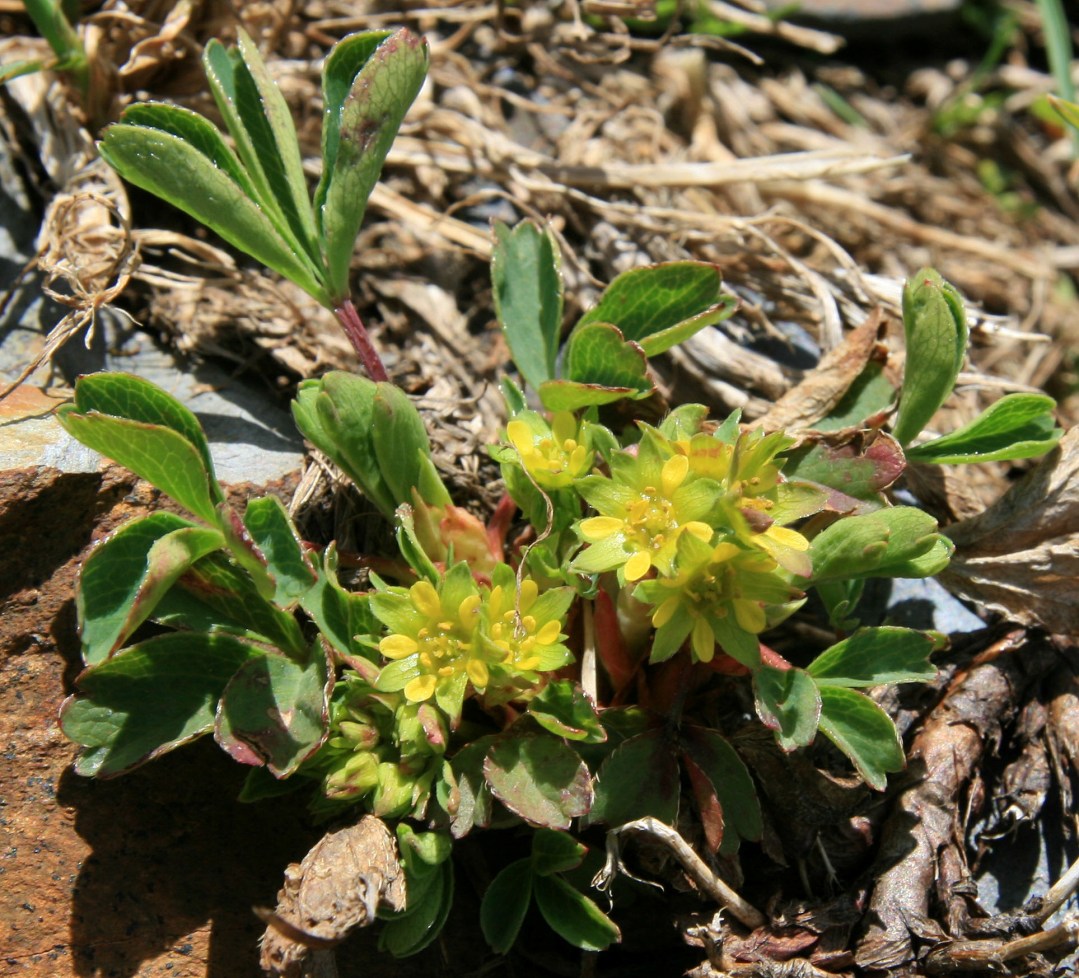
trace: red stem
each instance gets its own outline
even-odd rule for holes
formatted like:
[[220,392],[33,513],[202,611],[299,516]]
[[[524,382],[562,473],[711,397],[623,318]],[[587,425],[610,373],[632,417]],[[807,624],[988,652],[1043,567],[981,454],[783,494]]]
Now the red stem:
[[379,382],[388,381],[388,376],[384,366],[351,300],[346,298],[343,303],[335,308],[334,312],[358,355],[365,372],[372,381]]

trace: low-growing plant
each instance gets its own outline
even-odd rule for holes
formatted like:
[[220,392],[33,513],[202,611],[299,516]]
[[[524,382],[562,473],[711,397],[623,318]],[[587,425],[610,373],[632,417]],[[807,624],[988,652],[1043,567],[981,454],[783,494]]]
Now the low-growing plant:
[[[916,273],[903,291],[908,364],[890,435],[883,428],[896,393],[879,372],[865,374],[815,434],[768,431],[683,403],[652,425],[635,417],[634,404],[655,394],[647,359],[730,315],[736,304],[709,263],[676,262],[635,269],[617,277],[563,339],[562,281],[554,236],[527,221],[513,229],[497,226],[492,276],[497,315],[527,391],[507,377],[505,437],[490,449],[524,523],[511,534],[502,506],[488,526],[454,503],[432,460],[430,437],[410,397],[390,382],[338,372],[301,384],[293,409],[297,425],[395,526],[400,557],[359,592],[341,585],[336,547],[305,542],[275,496],[257,497],[237,513],[216,480],[207,442],[193,414],[151,383],[121,373],[82,377],[58,419],[73,436],[152,482],[191,515],[157,512],[125,524],[93,549],[82,569],[77,602],[85,667],[61,712],[62,729],[81,747],[79,773],[113,777],[206,733],[249,770],[242,797],[251,801],[307,784],[320,817],[366,812],[398,825],[408,904],[382,924],[381,947],[401,956],[433,941],[446,919],[454,892],[453,843],[477,829],[523,827],[532,832],[530,848],[495,874],[480,907],[483,934],[498,953],[514,945],[533,899],[544,921],[574,946],[599,950],[620,939],[619,928],[588,894],[582,866],[600,826],[612,828],[649,816],[673,826],[689,805],[711,853],[732,855],[764,831],[754,773],[732,742],[729,715],[765,726],[786,753],[827,738],[876,791],[905,763],[893,720],[863,691],[872,686],[930,680],[938,636],[896,626],[858,627],[858,603],[867,578],[929,577],[946,566],[953,547],[931,516],[888,495],[909,460],[931,465],[1030,457],[1050,449],[1058,437],[1048,397],[1010,394],[957,432],[917,441],[953,387],[966,351],[967,332],[961,297],[931,269]],[[799,665],[770,648],[768,635],[801,610],[815,591],[837,629],[834,643]],[[159,107],[134,116],[105,137],[107,157],[138,177],[149,145],[176,147],[203,125],[171,133],[147,124],[170,116]],[[338,302],[348,256],[321,266],[309,250],[310,275]],[[838,449],[823,429],[865,430],[867,417],[877,419],[861,450]],[[233,227],[226,211],[252,189],[222,163],[232,184],[211,227]],[[377,57],[386,35],[342,41],[345,50]],[[279,242],[302,229],[258,209]],[[339,197],[321,191],[321,245]],[[140,637],[146,621],[167,630]],[[741,717],[742,694],[757,718]]]
[[0,65],[0,85],[21,76],[47,70],[55,70],[67,73],[73,79],[81,94],[85,97],[89,83],[89,67],[85,49],[74,25],[78,20],[80,12],[79,3],[66,0],[26,0],[25,5],[27,12],[41,36],[48,44],[54,55],[54,60],[31,59],[8,62]]

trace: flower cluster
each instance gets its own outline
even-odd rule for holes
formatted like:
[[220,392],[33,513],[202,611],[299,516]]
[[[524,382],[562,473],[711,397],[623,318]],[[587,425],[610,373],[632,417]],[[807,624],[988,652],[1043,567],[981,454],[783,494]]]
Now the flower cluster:
[[511,569],[503,563],[494,568],[491,588],[477,583],[466,562],[452,566],[436,584],[422,579],[409,588],[381,586],[371,597],[371,609],[389,632],[378,643],[378,650],[389,662],[380,670],[375,686],[382,692],[401,692],[409,703],[433,701],[452,723],[457,722],[469,685],[478,693],[506,699],[505,689],[523,689],[539,683],[541,673],[555,670],[573,660],[562,635],[562,620],[573,597],[569,588],[552,588],[541,595],[535,582],[525,576],[518,584]]
[[692,654],[698,661],[711,661],[717,646],[749,666],[759,663],[758,634],[791,612],[803,595],[791,581],[811,574],[807,539],[787,525],[822,509],[826,498],[817,487],[783,481],[780,454],[793,443],[784,435],[751,430],[739,433],[735,422],[710,431],[700,430],[699,415],[688,422],[686,413],[669,418],[659,429],[642,424],[642,438],[634,450],[611,453],[608,475],[592,474],[576,482],[577,492],[599,514],[579,520],[576,533],[587,545],[569,564],[569,571],[585,574],[615,571],[621,585],[638,583],[632,596],[650,606],[655,635],[652,662],[671,657],[688,638]]

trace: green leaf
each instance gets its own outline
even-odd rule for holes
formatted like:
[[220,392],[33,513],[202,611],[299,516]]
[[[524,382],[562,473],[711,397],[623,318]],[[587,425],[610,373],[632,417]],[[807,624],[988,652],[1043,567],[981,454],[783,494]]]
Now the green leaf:
[[348,591],[341,586],[337,577],[337,555],[335,545],[331,544],[324,552],[316,584],[303,595],[300,601],[301,607],[314,621],[323,637],[342,655],[371,658],[374,654],[357,640],[355,636],[372,635],[381,631],[381,625],[371,612],[368,594]]
[[534,892],[537,904],[545,920],[556,933],[572,945],[585,950],[600,951],[621,940],[621,934],[617,926],[599,908],[591,899],[582,894],[559,876],[537,876],[534,881]]
[[[426,40],[403,28],[379,40],[373,51],[361,35],[359,40],[345,39],[336,46],[345,50],[331,54],[324,68],[323,83],[324,96],[323,175],[315,197],[316,218],[327,263],[329,291],[335,300],[347,298],[349,267],[366,206],[393,141],[408,110],[422,86],[428,68],[429,56]],[[347,83],[348,95],[342,95]]]
[[813,427],[818,431],[830,432],[854,426],[862,426],[866,419],[888,407],[896,396],[895,388],[884,372],[884,364],[871,360],[856,378],[843,396],[827,416],[814,423]]
[[932,268],[923,268],[908,280],[903,291],[903,316],[907,350],[903,387],[893,433],[901,445],[907,445],[927,424],[952,391],[966,351],[968,332],[962,296]]
[[547,734],[521,733],[513,731],[495,741],[483,764],[484,776],[494,795],[509,809],[531,824],[551,828],[568,828],[573,818],[586,814],[591,807],[593,795],[588,769],[576,754],[562,742]]
[[778,745],[787,752],[811,744],[816,734],[821,708],[821,702],[816,685],[804,670],[794,668],[782,670],[762,665],[754,674],[754,690],[757,713],[764,725],[774,731]]
[[608,323],[617,327],[625,339],[637,342],[648,356],[654,356],[687,339],[699,330],[729,317],[738,305],[735,297],[723,294],[721,273],[718,266],[706,262],[683,261],[659,264],[627,271],[615,278],[601,296],[597,304],[578,321],[575,332],[592,323]]
[[813,539],[810,550],[814,583],[863,577],[916,577],[931,576],[946,566],[955,546],[937,531],[937,524],[931,515],[912,507],[899,506],[838,520]]
[[868,444],[861,434],[838,444],[823,441],[802,447],[790,453],[783,470],[786,477],[792,480],[805,480],[837,490],[852,499],[872,504],[868,509],[881,505],[881,492],[893,484],[905,470],[906,462],[903,451],[895,439],[880,431]]
[[[134,103],[125,109],[120,120],[122,124],[156,130],[173,135],[202,154],[214,167],[228,175],[246,195],[254,201],[257,197],[257,193],[246,171],[233,151],[225,141],[220,131],[204,117],[190,110],[170,103],[155,102]],[[109,141],[111,129],[106,131],[106,145]]]
[[322,745],[328,732],[328,698],[333,681],[325,656],[317,644],[309,660],[305,665],[278,654],[265,654],[249,660],[238,669],[224,690],[216,716],[215,739],[235,759],[243,763],[266,766],[276,778],[287,778]]
[[609,755],[600,768],[597,777],[595,802],[589,815],[589,823],[603,822],[616,826],[650,815],[669,825],[674,825],[678,812],[680,789],[678,762],[661,731],[649,731],[627,740]]
[[291,608],[317,582],[317,575],[302,547],[298,534],[284,506],[276,496],[265,496],[248,501],[244,516],[244,524],[252,540],[265,559],[267,570],[274,580],[276,588],[272,601],[281,608]]
[[158,512],[125,524],[96,546],[83,564],[76,596],[84,661],[90,666],[107,658],[151,615],[157,603],[187,569],[200,558],[222,546],[223,538],[217,530],[202,527],[168,512]]
[[825,686],[820,689],[821,704],[820,729],[852,762],[865,781],[873,788],[883,791],[887,784],[887,774],[902,770],[905,765],[905,757],[894,723],[872,700],[856,691],[836,686]]
[[528,712],[542,727],[555,735],[571,740],[595,743],[605,741],[607,735],[591,702],[578,684],[565,680],[556,680],[545,686],[541,692],[530,701]]
[[494,226],[496,240],[491,262],[491,273],[495,311],[515,364],[526,382],[535,390],[555,376],[555,364],[562,324],[563,308],[563,285],[560,268],[561,260],[557,242],[552,232],[530,221],[523,221],[512,229],[498,221]]
[[456,810],[451,812],[451,832],[454,838],[463,838],[475,827],[487,827],[491,822],[493,798],[489,787],[484,777],[484,762],[488,751],[497,739],[492,735],[479,738],[459,750],[450,762],[458,793]]
[[515,942],[526,915],[532,896],[533,871],[529,859],[520,859],[508,865],[492,880],[483,896],[480,911],[480,924],[485,940],[496,954],[507,954]]
[[1051,105],[1066,123],[1071,126],[1074,130],[1079,131],[1079,104],[1067,100],[1053,94],[1048,94],[1047,97]]
[[257,647],[222,634],[187,633],[159,636],[130,647],[82,673],[75,682],[80,694],[67,698],[61,710],[61,727],[69,738],[85,748],[74,767],[81,775],[107,777],[121,773],[212,730],[216,705],[230,678],[248,659],[263,653]]
[[319,280],[318,270],[292,243],[282,236],[263,208],[246,194],[244,188],[196,147],[173,134],[157,129],[118,123],[108,128],[99,147],[102,157],[128,182],[161,198],[206,226],[230,244],[296,284],[323,305],[332,306],[329,296]]
[[227,50],[214,38],[205,47],[203,62],[212,94],[236,144],[238,153],[257,191],[255,200],[271,219],[280,235],[298,254],[305,256],[318,277],[321,260],[316,229],[303,171],[299,145],[290,110],[281,92],[270,76],[256,46],[241,28],[236,48]]
[[[454,881],[452,862],[447,860],[435,868],[430,885],[426,887],[420,900],[414,905],[410,904],[405,914],[388,920],[381,927],[378,946],[380,950],[388,951],[396,957],[405,957],[419,952],[429,945],[440,933],[446,921],[453,901]],[[409,879],[410,901],[413,888]]]
[[221,616],[223,623],[239,622],[252,633],[297,659],[306,660],[307,646],[298,623],[293,615],[279,609],[260,595],[250,576],[222,553],[211,553],[194,564],[177,582],[173,590],[184,592],[213,613]]
[[592,323],[574,332],[567,344],[562,379],[546,381],[539,386],[540,399],[549,411],[574,410],[588,406],[605,404],[624,398],[638,399],[651,393],[655,387],[647,375],[647,361],[640,345],[625,340],[617,328],[607,323]]
[[934,639],[925,633],[907,628],[885,626],[877,628],[863,628],[824,651],[806,669],[818,686],[867,687],[890,683],[929,681],[935,677],[936,670],[929,660],[934,646]]
[[[101,414],[166,427],[178,433],[196,449],[210,478],[215,474],[208,442],[199,420],[186,406],[149,380],[130,374],[118,372],[105,372],[81,376],[76,383],[74,405],[78,412],[85,414],[95,410]],[[214,485],[214,502],[222,502],[225,498],[215,480]]]
[[1056,427],[1052,412],[1056,405],[1053,399],[1044,395],[1013,393],[1001,398],[968,424],[945,435],[907,450],[907,456],[911,461],[946,464],[1015,460],[1039,456],[1051,450],[1063,434],[1063,429]]
[[587,848],[565,832],[543,829],[537,829],[533,835],[532,843],[531,866],[538,875],[545,876],[555,873],[566,872],[579,866],[587,852]]
[[56,417],[65,430],[84,445],[114,460],[150,483],[203,520],[212,524],[217,522],[216,502],[221,488],[207,471],[198,450],[185,438],[174,430],[158,425],[104,415],[95,411],[82,415],[74,405],[62,405],[56,412]]
[[754,783],[744,763],[727,740],[714,730],[700,726],[687,724],[682,729],[682,738],[685,751],[711,783],[722,807],[725,830],[719,852],[724,855],[736,853],[741,839],[755,841],[761,838],[763,831],[762,815]]
[[430,456],[430,444],[425,425],[413,403],[406,393],[394,384],[384,382],[378,384],[372,406],[372,442],[381,475],[396,505],[412,502],[412,489],[421,485],[421,458]]

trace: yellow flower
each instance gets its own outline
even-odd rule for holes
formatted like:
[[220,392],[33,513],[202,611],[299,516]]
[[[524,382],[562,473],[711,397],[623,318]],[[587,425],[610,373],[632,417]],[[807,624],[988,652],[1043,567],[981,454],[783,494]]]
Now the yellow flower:
[[767,627],[767,608],[784,604],[801,594],[789,584],[773,559],[760,551],[747,549],[732,540],[723,540],[713,546],[687,535],[680,541],[677,558],[677,574],[644,582],[635,589],[634,597],[655,606],[651,622],[656,629],[651,661],[661,661],[673,655],[689,637],[694,659],[706,662],[713,659],[717,642],[730,655],[751,668],[759,663],[759,644],[756,636]]
[[582,541],[592,544],[572,561],[570,569],[579,573],[592,573],[616,569],[624,581],[639,581],[654,567],[662,574],[672,573],[678,541],[686,533],[702,541],[710,540],[713,530],[703,519],[716,504],[719,486],[708,479],[689,479],[689,460],[681,454],[662,459],[649,439],[641,443],[636,457],[621,452],[611,459],[611,478],[593,476],[578,482],[578,491],[601,515],[582,520],[577,527]]
[[507,424],[507,438],[516,450],[524,467],[541,488],[550,491],[570,487],[576,479],[586,476],[592,467],[593,456],[585,424],[579,424],[571,412],[555,412],[549,425],[537,412],[523,411]]
[[391,632],[379,641],[379,651],[389,662],[381,669],[375,686],[385,693],[402,690],[407,700],[417,703],[433,699],[452,720],[459,715],[468,682],[481,691],[489,681],[488,656],[477,637],[481,619],[480,608],[482,598],[466,563],[455,564],[446,574],[437,588],[425,579],[408,588],[386,588],[372,594],[371,610]]

